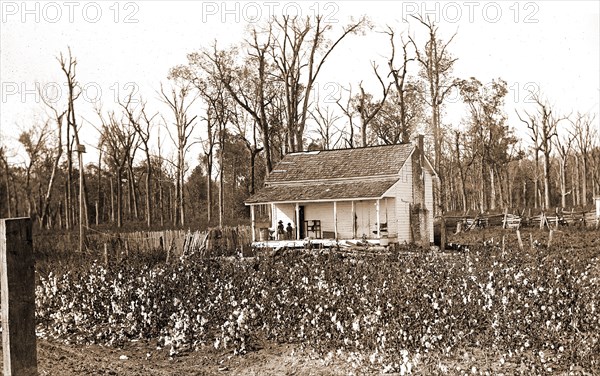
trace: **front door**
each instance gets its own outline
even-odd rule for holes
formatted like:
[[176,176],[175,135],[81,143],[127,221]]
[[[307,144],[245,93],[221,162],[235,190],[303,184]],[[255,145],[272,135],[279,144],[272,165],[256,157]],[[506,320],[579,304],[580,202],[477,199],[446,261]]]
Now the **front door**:
[[299,232],[299,239],[304,239],[306,236],[305,225],[305,221],[304,206],[299,206],[299,213],[298,215],[299,219],[299,223],[297,224],[297,228]]

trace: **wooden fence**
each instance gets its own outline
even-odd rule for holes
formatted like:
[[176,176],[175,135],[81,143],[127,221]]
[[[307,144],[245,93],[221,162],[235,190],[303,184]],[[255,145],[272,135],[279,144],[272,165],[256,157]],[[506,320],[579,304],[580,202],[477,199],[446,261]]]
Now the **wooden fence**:
[[251,230],[249,226],[239,226],[235,227],[213,228],[204,231],[174,230],[157,231],[115,232],[102,232],[88,227],[86,241],[89,249],[100,249],[110,247],[111,250],[117,249],[126,252],[141,252],[155,250],[161,250],[167,253],[167,257],[187,255],[198,255],[202,257],[232,256],[241,255],[248,256],[251,251]]
[[[132,252],[141,252],[158,251],[166,253],[167,259],[184,255],[199,255],[203,257],[232,256],[242,254],[248,256],[251,251],[251,245],[252,239],[250,226],[238,226],[236,227],[212,228],[204,231],[176,230],[154,231],[110,232],[99,231],[88,227],[86,231],[85,243],[88,250],[124,254]],[[38,247],[68,251],[76,250],[79,238],[76,234],[67,233],[59,235],[43,235],[38,237],[39,241]]]
[[517,214],[511,213],[507,210],[503,213],[491,214],[485,214],[481,213],[476,215],[450,216],[445,217],[447,229],[452,229],[456,228],[459,231],[487,227],[499,227],[517,229],[521,227],[557,228],[561,226],[594,226],[598,228],[599,221],[594,211],[567,211],[541,212],[537,214],[532,214],[531,209],[527,212],[524,210]]

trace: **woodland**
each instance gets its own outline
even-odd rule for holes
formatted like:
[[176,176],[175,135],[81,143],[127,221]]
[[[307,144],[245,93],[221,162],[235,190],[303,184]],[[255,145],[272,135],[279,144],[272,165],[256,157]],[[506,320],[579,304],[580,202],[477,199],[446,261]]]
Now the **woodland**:
[[[60,102],[41,97],[46,118],[28,125],[18,136],[18,145],[0,144],[0,217],[31,216],[39,228],[71,230],[81,225],[157,229],[235,225],[249,221],[249,211],[243,201],[256,191],[282,156],[291,152],[361,147],[410,142],[418,134],[424,134],[429,157],[439,175],[436,197],[436,213],[479,213],[530,208],[540,211],[591,207],[594,197],[600,194],[600,149],[597,114],[572,109],[568,113],[558,110],[557,98],[546,98],[541,87],[528,92],[516,114],[519,123],[511,124],[504,103],[510,88],[500,76],[487,84],[474,77],[456,77],[452,72],[457,60],[474,58],[453,55],[453,40],[458,34],[443,38],[436,22],[413,16],[410,33],[374,25],[366,16],[335,29],[320,17],[299,18],[284,16],[249,26],[238,44],[222,47],[215,43],[190,52],[186,60],[168,70],[168,81],[157,86],[155,94],[164,106],[152,109],[147,99],[132,91],[111,109],[96,108],[95,119],[83,123],[78,113],[82,90],[77,78],[78,69],[93,69],[77,64],[76,52],[65,48],[53,63],[62,74],[68,93]],[[340,44],[351,43],[356,36],[377,31],[387,35],[386,65],[373,62],[370,76],[350,78],[347,84],[339,84],[344,95],[329,101],[318,100],[317,93],[322,71]],[[81,156],[85,148],[79,135],[92,129],[100,135],[94,148],[98,161],[84,165]],[[444,120],[449,94],[456,93],[464,108],[461,124],[453,126]],[[189,154],[193,144],[202,144],[200,155]],[[202,113],[191,109],[201,103]]]

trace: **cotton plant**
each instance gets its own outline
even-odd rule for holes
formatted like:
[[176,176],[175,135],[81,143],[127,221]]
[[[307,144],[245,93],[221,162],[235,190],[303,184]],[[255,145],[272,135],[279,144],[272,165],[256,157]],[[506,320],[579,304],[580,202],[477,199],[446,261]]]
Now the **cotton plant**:
[[501,355],[495,361],[500,368],[504,363],[532,357],[533,367],[564,369],[568,363],[600,366],[596,353],[600,339],[600,315],[597,296],[600,281],[597,273],[598,257],[589,257],[586,261],[560,254],[547,256],[545,264],[539,264],[539,255],[514,253],[508,258],[495,249],[471,247],[460,259],[420,253],[410,257],[350,256],[338,259],[334,253],[285,252],[280,258],[201,260],[190,258],[170,264],[158,264],[151,267],[141,264],[95,264],[87,269],[61,274],[40,275],[36,290],[36,310],[39,332],[42,336],[78,343],[93,343],[116,346],[133,339],[149,339],[173,356],[207,345],[241,355],[250,350],[253,338],[260,337],[276,341],[295,343],[325,358],[329,352],[359,369],[369,367],[377,371],[409,374],[419,368],[434,370],[440,364],[434,356],[451,356],[464,347],[489,346]]

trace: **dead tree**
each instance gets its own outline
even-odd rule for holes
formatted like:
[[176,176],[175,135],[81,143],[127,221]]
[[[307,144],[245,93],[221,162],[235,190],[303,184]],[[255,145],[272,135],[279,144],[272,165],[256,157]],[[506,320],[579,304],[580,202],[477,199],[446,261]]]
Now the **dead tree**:
[[322,16],[304,18],[285,16],[281,18],[272,18],[266,29],[272,42],[268,49],[271,58],[277,70],[278,79],[283,85],[285,104],[285,116],[288,135],[288,151],[294,152],[303,150],[303,139],[307,120],[309,116],[309,105],[313,99],[311,94],[315,86],[316,80],[327,59],[339,44],[349,35],[358,33],[368,25],[367,19],[363,16],[357,21],[345,26],[338,38],[332,41],[327,39],[327,33],[331,30],[331,26],[324,21]]
[[554,110],[547,100],[542,99],[538,93],[532,93],[532,97],[536,104],[537,109],[536,113],[531,115],[526,110],[525,113],[530,121],[523,120],[520,116],[521,121],[525,123],[530,131],[530,135],[535,144],[534,148],[542,154],[544,187],[544,209],[548,209],[551,204],[550,199],[551,195],[550,176],[550,156],[553,149],[554,139],[558,137],[557,130],[558,123],[567,118],[557,116],[554,112]]
[[378,72],[377,67],[373,61],[372,63],[372,68],[381,86],[382,94],[381,98],[377,101],[373,100],[371,95],[365,92],[364,88],[361,81],[359,85],[360,92],[356,98],[354,98],[354,105],[359,115],[360,119],[361,137],[362,147],[368,146],[367,132],[369,124],[372,122],[382,109],[386,101],[390,89],[391,83],[385,84]]
[[5,146],[3,144],[0,148],[0,162],[4,167],[5,171],[4,178],[4,182],[6,189],[6,196],[7,214],[7,218],[13,217],[12,212],[12,204],[11,206],[12,200],[10,187],[9,180],[10,172],[10,167],[8,163],[8,160],[6,156]]
[[[107,158],[114,170],[116,187],[116,220],[118,228],[123,226],[123,211],[122,186],[123,174],[127,163],[130,158],[130,154],[135,144],[136,136],[135,130],[128,121],[123,120],[118,120],[114,112],[109,113],[108,118],[104,118],[98,108],[97,112],[102,124],[101,133],[101,140],[100,144],[105,147],[105,154]],[[115,210],[113,208],[112,215],[114,217]],[[112,193],[112,179],[111,181],[111,191]],[[111,193],[111,201],[113,202]]]
[[412,122],[414,117],[409,110],[410,102],[410,98],[414,96],[414,92],[418,89],[413,85],[409,85],[408,64],[416,59],[409,56],[408,49],[411,41],[405,41],[401,39],[402,59],[399,65],[396,65],[396,46],[394,30],[389,26],[387,32],[388,37],[389,35],[391,52],[388,61],[389,75],[392,76],[394,87],[396,91],[396,105],[398,106],[400,127],[402,138],[402,142],[406,143],[410,141],[410,133],[414,125]]
[[62,135],[63,118],[67,112],[66,110],[59,113],[59,111],[46,100],[45,96],[41,95],[41,97],[46,105],[53,111],[54,119],[52,119],[56,122],[57,134],[56,138],[57,142],[56,149],[56,154],[52,165],[52,169],[47,188],[46,193],[43,200],[39,222],[42,228],[48,226],[49,209],[54,183],[56,179],[56,175],[63,152]]
[[561,138],[557,137],[554,141],[555,145],[558,155],[559,159],[559,174],[560,180],[561,202],[561,208],[565,209],[566,205],[566,197],[572,192],[567,190],[566,173],[568,160],[574,138],[572,134],[568,133]]
[[42,126],[35,125],[30,129],[21,133],[18,140],[23,146],[28,156],[28,160],[25,165],[25,191],[28,205],[27,209],[29,217],[32,217],[34,212],[33,203],[33,196],[31,188],[31,179],[34,166],[39,162],[39,157],[46,145],[46,141],[48,134],[48,121]]
[[185,226],[185,200],[184,195],[185,161],[185,157],[189,148],[194,144],[189,142],[193,129],[194,131],[196,115],[190,118],[188,113],[191,105],[195,102],[198,96],[191,96],[191,85],[178,82],[167,95],[162,85],[161,86],[162,101],[167,104],[173,113],[175,129],[175,136],[169,130],[169,134],[177,149],[176,178],[176,196],[175,198],[178,215],[176,215],[175,224],[179,223],[181,226]]
[[159,114],[157,113],[149,117],[146,111],[146,103],[140,100],[139,110],[137,112],[133,109],[132,104],[133,99],[131,93],[127,98],[125,103],[120,103],[124,112],[128,119],[130,124],[137,133],[140,142],[145,155],[146,174],[145,183],[145,188],[146,192],[145,199],[145,214],[147,227],[150,228],[152,224],[152,206],[151,202],[152,194],[152,188],[151,184],[152,178],[152,167],[149,142],[150,144],[150,135],[152,127],[152,121]]
[[330,111],[329,107],[316,106],[310,113],[311,118],[313,119],[317,126],[316,132],[322,141],[322,146],[324,150],[328,150],[336,148],[340,141],[344,133],[334,125],[342,117],[339,115],[335,115],[334,111]]
[[[80,203],[80,207],[84,212],[79,214],[84,221],[84,225],[88,226],[88,215],[87,211],[88,203],[84,169],[82,154],[79,148],[81,144],[79,137],[79,129],[76,122],[75,102],[79,97],[81,93],[78,82],[76,80],[76,67],[77,63],[76,59],[72,57],[70,47],[69,52],[68,59],[61,54],[59,60],[61,68],[67,79],[68,99],[66,118],[67,122],[67,129],[72,128],[73,132],[73,140],[77,146],[78,154],[79,173],[81,174],[82,186],[83,191],[81,197],[83,202]],[[67,190],[70,196],[71,172],[72,165],[71,158],[72,149],[69,142],[69,135],[67,131],[67,142],[69,166],[69,186]],[[76,212],[71,207],[72,212]]]
[[586,207],[588,203],[588,173],[590,161],[590,154],[594,144],[594,141],[598,136],[593,126],[595,115],[577,113],[575,116],[575,120],[571,120],[572,128],[571,134],[574,139],[574,143],[579,153],[578,158],[576,155],[576,163],[578,162],[581,168],[580,181],[580,186],[581,190],[580,197],[580,202],[583,207]]
[[431,109],[431,123],[433,131],[434,147],[434,166],[439,178],[439,182],[436,197],[441,217],[441,248],[444,249],[446,239],[445,228],[444,211],[446,206],[445,199],[445,195],[440,192],[445,183],[445,175],[441,168],[442,151],[441,108],[447,95],[453,87],[453,81],[450,76],[454,65],[457,59],[452,57],[447,48],[454,38],[455,34],[445,43],[438,39],[438,27],[433,21],[413,16],[417,21],[427,28],[429,37],[423,48],[419,49],[415,41],[409,37],[409,39],[415,48],[416,58],[422,69],[423,75],[427,85],[427,90],[428,94],[423,97]]

